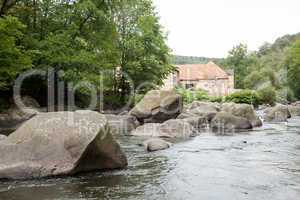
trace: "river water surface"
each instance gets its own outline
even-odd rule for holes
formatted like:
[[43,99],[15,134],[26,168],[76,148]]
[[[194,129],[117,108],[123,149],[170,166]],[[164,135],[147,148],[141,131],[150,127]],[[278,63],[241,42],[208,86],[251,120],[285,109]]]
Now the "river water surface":
[[208,200],[223,199],[232,200],[236,199],[263,200],[293,200],[300,199],[300,118],[294,118],[287,123],[275,124],[266,124],[262,127],[246,134],[231,136],[217,136],[207,133],[190,140],[176,144],[167,150],[154,153],[146,153],[142,147],[137,145],[142,140],[134,137],[120,138],[120,142],[128,157],[129,165],[127,169],[118,171],[101,173],[102,172],[84,174],[73,177],[37,180],[31,181],[14,181],[0,182],[0,200],[40,200],[47,199],[51,200],[82,199],[98,200],[107,199],[134,199],[138,200],[145,199],[151,199],[155,200],[164,199],[177,200],[181,199],[188,200],[210,199]]

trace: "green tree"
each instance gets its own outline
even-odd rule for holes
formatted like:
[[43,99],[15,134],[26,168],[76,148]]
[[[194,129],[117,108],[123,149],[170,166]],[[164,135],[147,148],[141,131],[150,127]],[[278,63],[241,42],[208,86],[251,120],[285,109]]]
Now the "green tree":
[[244,84],[244,80],[248,74],[248,69],[251,64],[252,64],[253,60],[249,57],[247,45],[243,44],[240,44],[236,46],[231,50],[230,49],[229,54],[225,61],[223,65],[227,68],[234,69],[235,75],[235,87],[239,89],[243,89],[245,87]]
[[11,88],[15,79],[16,79],[17,75],[26,69],[30,68],[32,66],[31,63],[30,52],[26,52],[20,42],[24,36],[24,32],[25,26],[15,17],[8,16],[6,17],[0,18],[0,90],[7,90]]
[[287,66],[287,70],[288,84],[293,91],[295,96],[299,99],[300,99],[300,38],[298,38],[289,51],[288,50],[286,61]]
[[129,90],[128,78],[123,74],[125,74],[131,78],[134,84],[135,89],[141,84],[145,82],[149,82],[153,84],[145,87],[143,92],[153,88],[153,85],[158,85],[162,84],[162,80],[174,69],[169,63],[169,49],[165,42],[166,38],[159,23],[159,19],[155,12],[151,0],[129,0],[123,2],[114,13],[114,19],[118,35],[118,48],[120,56],[119,63],[121,74],[122,74],[118,81],[118,87],[121,92],[122,102]]

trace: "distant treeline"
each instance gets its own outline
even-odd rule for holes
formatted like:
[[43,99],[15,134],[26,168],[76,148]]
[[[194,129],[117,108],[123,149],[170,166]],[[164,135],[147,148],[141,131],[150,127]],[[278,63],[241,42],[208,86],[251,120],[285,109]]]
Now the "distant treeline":
[[179,64],[177,65],[184,64],[205,64],[209,62],[209,61],[213,61],[217,63],[218,63],[224,59],[220,58],[213,58],[201,57],[191,56],[187,56],[173,55],[171,61],[172,64]]

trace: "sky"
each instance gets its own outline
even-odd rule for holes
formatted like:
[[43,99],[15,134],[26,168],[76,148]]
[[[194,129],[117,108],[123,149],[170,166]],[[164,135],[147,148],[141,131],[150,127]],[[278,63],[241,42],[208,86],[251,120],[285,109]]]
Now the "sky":
[[300,0],[153,0],[162,24],[168,34],[168,44],[173,51],[173,54],[189,56],[222,57],[226,57],[229,50],[234,46],[242,42],[247,44],[250,50],[256,50],[266,42],[274,42],[277,38],[287,34],[292,34],[300,32]]

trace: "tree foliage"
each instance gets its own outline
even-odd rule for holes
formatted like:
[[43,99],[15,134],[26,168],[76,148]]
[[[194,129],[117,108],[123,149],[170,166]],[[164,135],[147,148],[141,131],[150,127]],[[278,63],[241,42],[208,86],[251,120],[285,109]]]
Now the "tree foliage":
[[104,83],[105,92],[124,100],[129,94],[129,81],[133,81],[135,88],[143,82],[153,83],[152,87],[143,87],[142,93],[154,87],[153,85],[162,84],[162,80],[173,69],[169,63],[169,49],[165,42],[166,37],[163,32],[151,0],[129,0],[123,1],[99,0],[3,0],[0,3],[0,82],[0,90],[6,89],[11,90],[15,78],[26,69],[30,68],[37,69],[53,69],[56,74],[62,69],[65,75],[59,78],[73,82],[88,81],[94,84],[100,89],[100,82]]
[[[242,89],[261,90],[266,92],[269,91],[268,94],[274,93],[270,89],[266,90],[266,88],[272,88],[276,91],[277,101],[282,101],[283,97],[287,102],[287,99],[294,99],[291,97],[295,96],[299,98],[299,91],[300,85],[299,81],[300,77],[299,70],[299,64],[298,59],[300,54],[299,49],[299,42],[300,34],[296,34],[294,35],[287,35],[277,39],[273,44],[266,43],[260,47],[258,51],[251,52],[248,50],[246,45],[241,44],[235,47],[230,51],[228,57],[220,64],[227,68],[234,69],[235,73],[235,80],[236,88]],[[273,98],[269,100],[273,102]]]
[[287,70],[288,83],[294,94],[299,100],[300,98],[300,36],[299,38],[293,45],[289,51],[288,50],[286,62],[287,66]]
[[31,67],[31,62],[30,52],[25,50],[23,46],[20,44],[20,40],[22,40],[24,36],[24,32],[25,26],[15,17],[8,16],[6,17],[0,18],[0,90],[7,90],[12,85],[14,81],[16,76],[22,71]]

